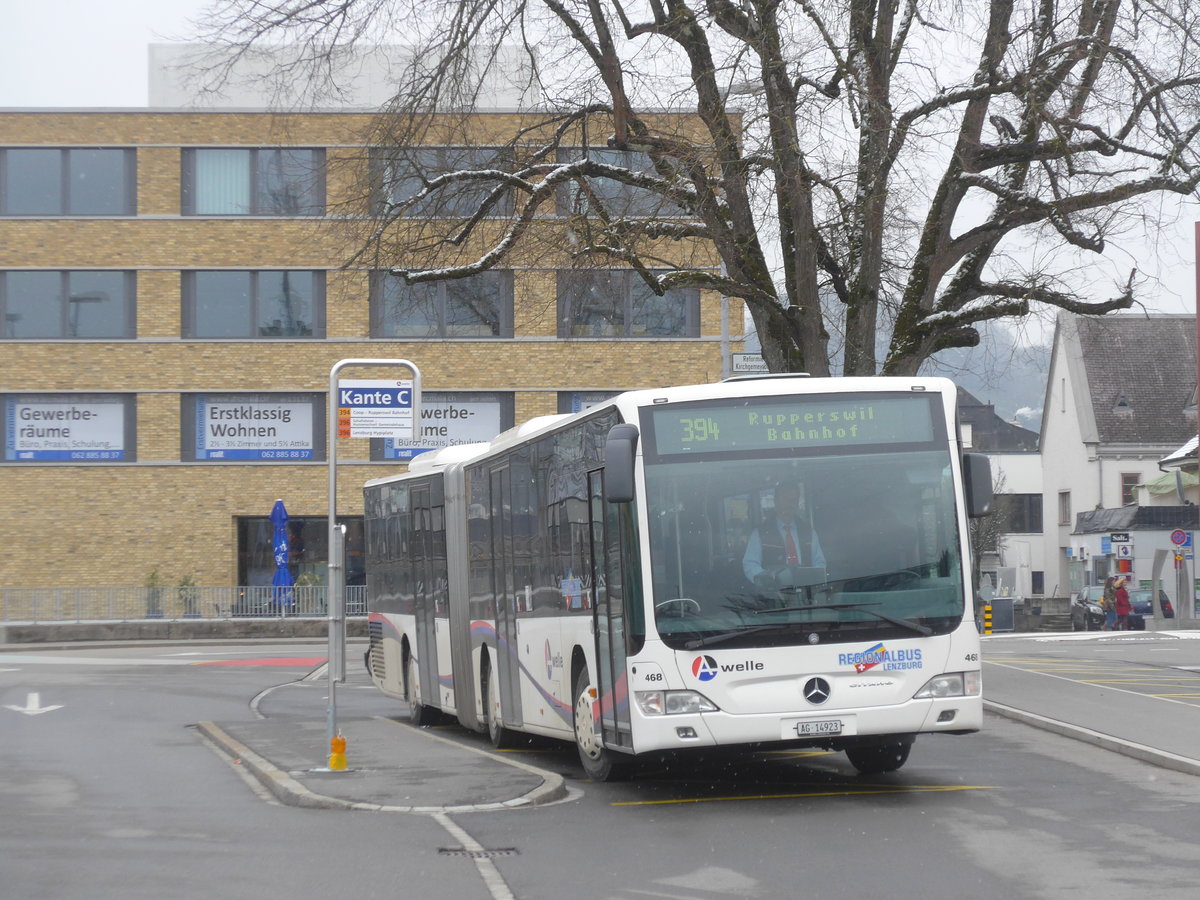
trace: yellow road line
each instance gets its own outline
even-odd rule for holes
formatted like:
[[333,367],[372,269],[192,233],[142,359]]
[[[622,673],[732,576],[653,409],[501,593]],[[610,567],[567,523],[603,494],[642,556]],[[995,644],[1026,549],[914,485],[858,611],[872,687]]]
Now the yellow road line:
[[762,755],[786,759],[802,759],[825,756],[830,756],[835,755],[835,751],[821,750],[804,751],[802,750],[780,750],[778,751],[759,751],[757,755]]
[[1144,687],[1151,687],[1157,684],[1169,686],[1183,686],[1189,683],[1187,682],[1157,681],[1113,678],[1111,679],[1081,679],[1078,683],[1087,684],[1133,685]]

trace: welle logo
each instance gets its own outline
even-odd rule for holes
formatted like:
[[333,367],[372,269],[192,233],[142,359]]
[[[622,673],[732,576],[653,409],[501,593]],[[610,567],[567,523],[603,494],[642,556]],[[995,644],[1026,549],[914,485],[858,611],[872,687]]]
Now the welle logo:
[[706,655],[696,656],[691,665],[692,674],[701,682],[708,682],[713,680],[721,673],[753,672],[763,670],[766,666],[759,661],[747,660],[742,662],[718,664],[712,656]]

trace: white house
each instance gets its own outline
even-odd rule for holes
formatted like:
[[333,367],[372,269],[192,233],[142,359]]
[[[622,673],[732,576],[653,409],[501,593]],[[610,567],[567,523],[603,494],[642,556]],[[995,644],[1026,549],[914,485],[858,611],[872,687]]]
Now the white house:
[[1141,588],[1158,582],[1181,612],[1192,608],[1178,600],[1193,593],[1195,573],[1190,540],[1199,527],[1196,484],[1185,485],[1183,498],[1176,495],[1174,474],[1165,475],[1160,463],[1196,437],[1196,322],[1194,316],[1129,314],[1089,317],[1061,314],[1056,325],[1040,438],[1044,503],[1043,553],[1047,594],[1062,595],[1102,581],[1110,572],[1128,572]]
[[984,553],[983,569],[1001,596],[1023,597],[1042,596],[1053,587],[1045,584],[1045,565],[1043,541],[1043,503],[1042,474],[1037,433],[1003,420],[990,403],[982,403],[960,387],[959,394],[959,427],[966,448],[986,455],[989,459],[996,499],[993,505],[994,514],[1008,531],[1000,540],[998,557]]

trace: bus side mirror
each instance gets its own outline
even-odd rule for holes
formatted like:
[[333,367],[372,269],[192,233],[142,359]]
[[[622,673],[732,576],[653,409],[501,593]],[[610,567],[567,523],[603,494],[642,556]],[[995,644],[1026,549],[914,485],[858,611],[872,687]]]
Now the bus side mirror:
[[975,453],[964,453],[962,459],[967,515],[973,519],[988,515],[991,511],[993,496],[993,489],[990,468],[990,461],[986,455]]
[[604,486],[606,501],[613,503],[631,502],[634,498],[634,459],[639,434],[636,426],[629,424],[617,424],[610,429],[605,444]]

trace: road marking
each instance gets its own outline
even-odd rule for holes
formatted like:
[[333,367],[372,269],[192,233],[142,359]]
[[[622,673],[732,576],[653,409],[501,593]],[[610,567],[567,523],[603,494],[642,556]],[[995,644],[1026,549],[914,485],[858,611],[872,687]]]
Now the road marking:
[[768,756],[773,758],[794,759],[806,759],[818,757],[835,755],[839,751],[819,750],[779,750],[777,751],[760,751],[761,755]]
[[6,705],[6,709],[32,716],[56,710],[63,708],[62,705],[50,705],[43,708],[40,703],[40,694],[36,692],[30,692],[27,696],[25,708],[13,705]]
[[323,656],[319,657],[266,657],[243,659],[224,659],[200,661],[194,661],[187,664],[194,666],[277,666],[281,667],[294,666],[310,667],[326,663],[328,657]]
[[[1033,670],[1027,667],[984,659],[985,664],[1033,674],[1037,674],[1050,678],[1067,681],[1074,684],[1093,687],[1100,687],[1105,689],[1153,699],[1159,699],[1165,702],[1191,706],[1197,705],[1171,696],[1163,696],[1116,686],[1107,682],[1072,678],[1050,671]],[[1107,670],[1113,672],[1112,666]]]
[[44,654],[3,654],[0,658],[5,663],[18,663],[22,665],[64,665],[113,667],[118,666],[310,666],[325,664],[327,657],[261,657],[245,659],[219,659],[198,661],[193,659],[157,657],[149,658],[101,657],[85,656],[51,656]]
[[140,658],[130,658],[50,655],[44,654],[5,654],[0,657],[5,663],[18,663],[22,665],[127,666],[186,666],[193,665],[193,661],[185,660],[156,658],[152,659]]
[[837,790],[791,793],[706,797],[694,797],[660,800],[612,802],[612,806],[647,806],[758,800],[799,799],[844,796],[858,796],[892,794],[910,794],[1001,789],[997,786],[945,785],[913,786],[885,786],[881,785]]

